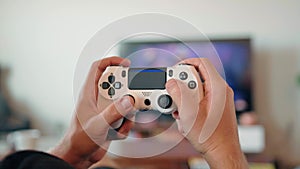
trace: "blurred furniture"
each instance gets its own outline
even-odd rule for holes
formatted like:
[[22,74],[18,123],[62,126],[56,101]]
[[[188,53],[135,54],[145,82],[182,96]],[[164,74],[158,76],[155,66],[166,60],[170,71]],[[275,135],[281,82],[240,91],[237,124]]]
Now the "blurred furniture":
[[[191,163],[197,163],[197,165],[203,165],[202,169],[205,169],[205,162],[197,151],[195,151],[188,141],[184,139],[178,144],[169,150],[151,157],[139,158],[139,155],[144,152],[158,150],[164,145],[172,144],[176,139],[181,138],[178,132],[177,133],[173,131],[163,137],[157,137],[158,142],[148,141],[135,141],[129,138],[129,139],[117,141],[113,141],[110,147],[109,152],[101,161],[95,164],[95,166],[109,166],[117,168],[144,169],[163,169],[167,168],[178,169],[186,169],[190,168]],[[239,134],[242,148],[245,153],[248,160],[252,166],[271,166],[274,160],[272,157],[268,157],[260,153],[264,150],[264,131],[263,127],[258,125],[259,126],[239,126]],[[60,138],[59,136],[44,136],[39,139],[36,150],[46,151],[55,145],[56,145]],[[115,154],[125,154],[122,152],[127,152],[131,153],[131,157],[119,156]],[[267,168],[270,169],[276,169],[274,168]]]
[[[152,151],[159,149],[165,149],[164,144],[172,144],[172,142],[176,141],[176,137],[180,137],[170,131],[170,136],[163,138],[157,137],[157,141],[135,141],[131,139],[128,139],[120,141],[114,141],[112,142],[108,152],[112,153],[107,154],[103,160],[96,164],[96,166],[109,166],[117,168],[128,168],[133,169],[137,168],[150,169],[154,168],[158,169],[173,168],[189,168],[189,165],[194,158],[195,162],[195,158],[199,161],[205,166],[205,161],[201,157],[201,156],[192,146],[185,138],[178,144],[168,151],[162,153],[151,157],[139,158],[139,155],[144,156],[143,152]],[[249,162],[251,162],[257,166],[258,164],[263,165],[273,165],[273,159],[265,156],[261,154],[265,147],[265,139],[264,128],[258,124],[254,126],[239,126],[239,137],[241,144],[242,149],[246,156]],[[123,157],[128,154],[131,157]]]
[[11,148],[6,139],[7,134],[11,132],[23,129],[29,129],[30,127],[30,120],[24,115],[20,114],[15,111],[15,105],[10,98],[9,92],[6,85],[7,79],[9,72],[7,68],[4,68],[0,67],[0,159],[5,155],[11,151]]
[[12,110],[8,105],[8,104],[1,91],[0,92],[0,133],[6,133],[22,129],[29,129],[30,127],[30,123],[29,119],[24,116],[20,115],[13,111]]
[[[95,164],[95,166],[108,166],[116,168],[145,169],[164,169],[168,168],[177,169],[188,169],[189,167],[188,162],[191,157],[199,157],[200,155],[190,144],[185,138],[180,143],[168,151],[164,152],[161,154],[156,155],[152,157],[146,157],[142,158],[134,157],[134,153],[138,154],[142,154],[144,152],[149,151],[153,151],[150,149],[159,149],[160,145],[156,143],[144,141],[140,142],[136,142],[126,141],[125,142],[119,141],[113,141],[109,151],[117,152],[115,148],[122,146],[122,151],[132,152],[132,157],[124,157],[116,155],[112,153],[108,153],[99,163]],[[163,141],[161,144],[165,144]]]
[[23,129],[29,129],[30,127],[30,122],[28,118],[27,117],[16,112],[12,106],[14,106],[13,103],[10,103],[9,94],[6,84],[6,79],[9,73],[8,69],[4,69],[0,67],[0,134],[5,134],[9,132],[18,130]]

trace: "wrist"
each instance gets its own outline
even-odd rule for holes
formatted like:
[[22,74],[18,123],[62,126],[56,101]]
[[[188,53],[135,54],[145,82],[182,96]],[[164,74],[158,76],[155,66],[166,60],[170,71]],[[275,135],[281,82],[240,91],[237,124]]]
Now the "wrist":
[[220,145],[209,151],[208,151],[202,155],[208,163],[211,169],[227,168],[236,169],[246,169],[248,168],[248,164],[238,142],[236,143],[232,142],[228,142],[228,143]]
[[68,163],[76,168],[88,168],[93,163],[89,161],[89,159],[90,155],[98,148],[97,145],[93,144],[94,145],[89,148],[89,150],[85,149],[86,146],[81,145],[87,143],[82,140],[78,142],[80,136],[82,139],[82,132],[80,135],[77,130],[74,134],[74,132],[68,132],[70,133],[64,136],[64,137],[57,146],[48,151],[49,153],[62,159]]

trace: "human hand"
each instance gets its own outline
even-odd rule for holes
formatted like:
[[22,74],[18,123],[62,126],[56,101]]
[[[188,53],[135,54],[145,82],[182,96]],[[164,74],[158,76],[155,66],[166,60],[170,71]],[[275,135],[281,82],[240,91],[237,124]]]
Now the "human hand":
[[[123,97],[106,107],[98,101],[98,82],[102,74],[107,66],[116,65],[129,66],[129,60],[118,57],[110,57],[94,62],[90,70],[82,89],[76,105],[75,113],[72,119],[70,127],[60,144],[51,150],[50,153],[63,159],[77,168],[87,168],[95,162],[99,161],[105,154],[110,142],[107,138],[110,125],[132,112],[134,102],[132,98],[128,96]],[[128,135],[129,131],[133,124],[131,120],[126,120],[118,131],[117,136],[119,138],[124,138]],[[134,118],[132,116],[126,118]]]
[[[181,91],[186,88],[184,83],[174,80],[169,80],[166,85],[166,89],[171,96],[178,107],[178,111],[172,114],[176,120],[179,130],[203,156],[207,161],[211,168],[229,168],[233,169],[238,168],[248,168],[243,154],[241,150],[238,137],[237,126],[233,97],[234,95],[232,90],[218,73],[212,64],[205,58],[193,58],[182,61],[184,63],[192,65],[198,70],[203,82],[203,86],[199,85],[199,92],[204,91],[204,96],[200,102],[192,97],[192,93],[188,90]],[[189,104],[194,104],[194,108],[199,111],[190,111]]]

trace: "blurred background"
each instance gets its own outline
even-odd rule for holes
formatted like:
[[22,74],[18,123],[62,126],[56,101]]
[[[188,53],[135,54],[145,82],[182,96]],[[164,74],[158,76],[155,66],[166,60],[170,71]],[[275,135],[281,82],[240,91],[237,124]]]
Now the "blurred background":
[[[73,80],[76,63],[82,49],[90,38],[99,30],[106,25],[118,19],[129,15],[146,12],[156,12],[170,14],[181,18],[192,24],[212,39],[219,40],[249,40],[249,62],[251,73],[251,111],[255,116],[256,123],[262,125],[264,129],[265,147],[261,153],[266,161],[275,161],[277,168],[293,168],[300,164],[300,136],[299,132],[300,126],[300,59],[300,2],[295,0],[279,1],[268,0],[262,1],[253,0],[237,1],[221,1],[217,0],[207,1],[145,1],[141,0],[123,1],[76,1],[26,0],[0,0],[0,87],[0,132],[6,133],[20,129],[34,128],[39,130],[43,136],[61,136],[68,125],[74,110],[73,85]],[[4,146],[0,154],[7,150]],[[187,33],[187,37],[194,36]]]

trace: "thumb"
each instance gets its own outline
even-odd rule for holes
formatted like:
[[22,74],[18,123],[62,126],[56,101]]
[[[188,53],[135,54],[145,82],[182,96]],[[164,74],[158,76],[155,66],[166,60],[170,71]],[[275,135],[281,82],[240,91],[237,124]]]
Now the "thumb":
[[176,118],[176,119],[178,126],[179,131],[183,133],[189,133],[196,119],[199,108],[199,99],[200,99],[198,90],[192,90],[188,88],[187,84],[184,83],[178,80],[172,79],[167,82],[166,87],[167,92],[168,92],[175,103],[177,107],[177,112],[173,113],[173,117]]
[[128,96],[124,96],[108,106],[104,111],[97,115],[93,117],[88,121],[86,125],[85,130],[91,139],[98,144],[102,144],[105,140],[107,136],[108,130],[111,124],[117,121],[133,111],[133,107],[134,101],[132,97]]
[[178,129],[182,134],[183,131],[182,126],[179,119],[180,119],[178,111],[179,109],[180,111],[181,105],[181,97],[182,97],[181,93],[180,88],[176,80],[174,79],[169,80],[166,84],[166,89],[170,96],[177,106],[177,108],[178,110],[174,112],[172,114],[173,118],[177,119],[176,120],[177,125]]
[[110,125],[133,111],[134,99],[130,96],[125,96],[115,101],[101,113],[106,122]]
[[182,89],[181,85],[184,85],[181,82],[177,81],[174,79],[170,79],[166,84],[166,89],[169,94],[171,97],[173,101],[174,101],[178,108],[179,111],[180,109],[182,104],[181,101],[182,97],[182,93],[181,89]]

